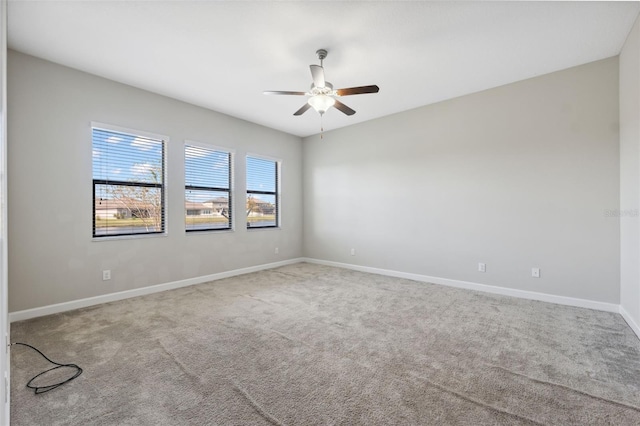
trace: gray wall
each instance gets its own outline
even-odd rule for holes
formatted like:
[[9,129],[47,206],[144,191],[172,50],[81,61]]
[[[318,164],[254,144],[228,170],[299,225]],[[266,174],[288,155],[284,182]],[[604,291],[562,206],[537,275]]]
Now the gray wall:
[[622,215],[620,224],[621,240],[621,306],[629,315],[636,324],[640,324],[640,230],[638,214],[640,195],[640,17],[628,37],[620,56],[620,181],[621,211]]
[[[326,133],[323,140],[316,136],[303,139],[304,183],[304,254],[312,258],[611,303],[619,303],[620,257],[619,218],[606,216],[619,207],[618,60],[615,57]],[[531,267],[541,267],[541,278],[531,278]],[[487,273],[476,272],[478,261],[487,263]]]
[[[9,55],[9,280],[10,312],[304,256],[340,262],[611,303],[620,303],[620,220],[615,213],[620,206],[620,184],[618,117],[618,58],[608,59],[349,127],[304,139],[301,147],[299,138],[11,51]],[[91,241],[91,121],[168,135],[168,236],[99,242]],[[236,150],[236,211],[241,210],[244,187],[244,155],[249,152],[283,159],[283,229],[247,232],[239,221],[234,233],[185,234],[183,230],[183,141],[187,139],[224,146]],[[112,281],[101,281],[101,270],[112,269]],[[541,268],[542,278],[531,278],[533,266]],[[477,262],[487,263],[487,273],[477,272]],[[638,165],[630,169],[637,185]]]
[[[10,50],[8,59],[9,257],[9,284],[10,312],[211,274],[299,257],[302,253],[301,143],[300,138],[74,70]],[[92,242],[92,157],[90,125],[94,121],[170,136],[167,151],[168,236]],[[183,145],[185,139],[236,149],[235,166],[236,211],[244,211],[245,156],[248,152],[282,159],[282,230],[246,231],[239,216],[235,232],[186,235],[184,231],[184,188]],[[102,269],[112,269],[111,281],[102,281]],[[276,246],[281,254],[273,253]]]

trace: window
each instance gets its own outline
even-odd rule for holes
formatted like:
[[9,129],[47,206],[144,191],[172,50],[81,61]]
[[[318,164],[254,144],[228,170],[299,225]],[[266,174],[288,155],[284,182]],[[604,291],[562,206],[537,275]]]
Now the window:
[[279,165],[278,161],[255,157],[247,156],[247,197],[246,202],[247,228],[266,228],[279,226],[279,195],[278,191],[279,181]]
[[228,230],[232,228],[232,211],[231,178],[232,152],[190,143],[185,145],[185,228],[187,232],[194,231]]
[[164,164],[164,137],[138,134],[128,131],[115,130],[103,125],[92,127],[93,207],[93,237],[102,237],[165,233]]

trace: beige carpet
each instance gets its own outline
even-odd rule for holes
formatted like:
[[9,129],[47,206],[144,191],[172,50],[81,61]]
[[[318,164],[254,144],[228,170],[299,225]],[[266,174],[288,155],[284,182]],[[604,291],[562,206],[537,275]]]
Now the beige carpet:
[[304,263],[13,324],[11,340],[33,344],[55,361],[76,363],[85,369],[79,378],[51,392],[35,395],[24,386],[30,378],[49,366],[35,352],[21,346],[12,347],[11,417],[14,425],[465,425],[493,424],[602,425],[640,425],[640,342],[619,315],[481,293]]

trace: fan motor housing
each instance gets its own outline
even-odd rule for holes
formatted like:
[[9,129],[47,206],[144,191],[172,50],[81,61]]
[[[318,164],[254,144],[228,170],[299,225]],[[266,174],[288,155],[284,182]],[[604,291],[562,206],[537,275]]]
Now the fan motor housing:
[[312,82],[310,90],[307,94],[310,96],[322,95],[335,96],[337,95],[337,91],[333,90],[333,85],[329,82],[325,81],[325,86],[323,87],[317,87]]

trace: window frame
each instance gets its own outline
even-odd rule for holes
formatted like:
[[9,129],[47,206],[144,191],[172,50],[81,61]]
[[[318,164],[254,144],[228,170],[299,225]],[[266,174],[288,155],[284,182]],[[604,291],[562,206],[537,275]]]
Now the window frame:
[[[146,131],[97,122],[90,122],[90,136],[92,151],[91,163],[92,197],[92,241],[106,241],[116,239],[150,238],[157,237],[164,237],[168,235],[167,181],[167,149],[170,138],[168,136]],[[97,179],[93,179],[93,154],[94,142],[93,137],[94,129],[136,137],[141,137],[155,140],[161,142],[161,150],[162,180],[160,184],[156,184],[147,182],[138,182]],[[154,187],[160,189],[161,221],[161,230],[149,232],[133,232],[113,234],[96,235],[96,185],[110,185],[140,187]]]
[[[183,146],[184,184],[185,193],[184,196],[184,201],[186,204],[186,191],[190,189],[193,190],[203,190],[221,192],[228,192],[228,206],[230,213],[229,227],[221,228],[193,229],[187,229],[187,225],[186,221],[187,215],[187,208],[183,205],[185,213],[184,217],[185,233],[189,234],[196,233],[223,232],[231,232],[235,230],[235,209],[232,207],[235,200],[234,188],[235,154],[235,150],[225,147],[200,142],[191,140],[185,140]],[[203,187],[191,185],[187,185],[186,180],[186,150],[188,146],[191,146],[212,151],[217,151],[227,153],[229,157],[229,177],[228,181],[229,185],[229,189],[214,187]]]
[[[249,226],[249,222],[248,217],[245,212],[246,228],[248,230],[254,230],[277,229],[281,229],[281,192],[282,160],[277,158],[267,156],[259,154],[247,153],[245,157],[245,200],[244,209],[246,213],[246,201],[250,194],[265,195],[274,195],[275,201],[275,225]],[[248,190],[248,172],[247,161],[249,157],[261,160],[270,161],[275,164],[275,192],[268,191]]]

